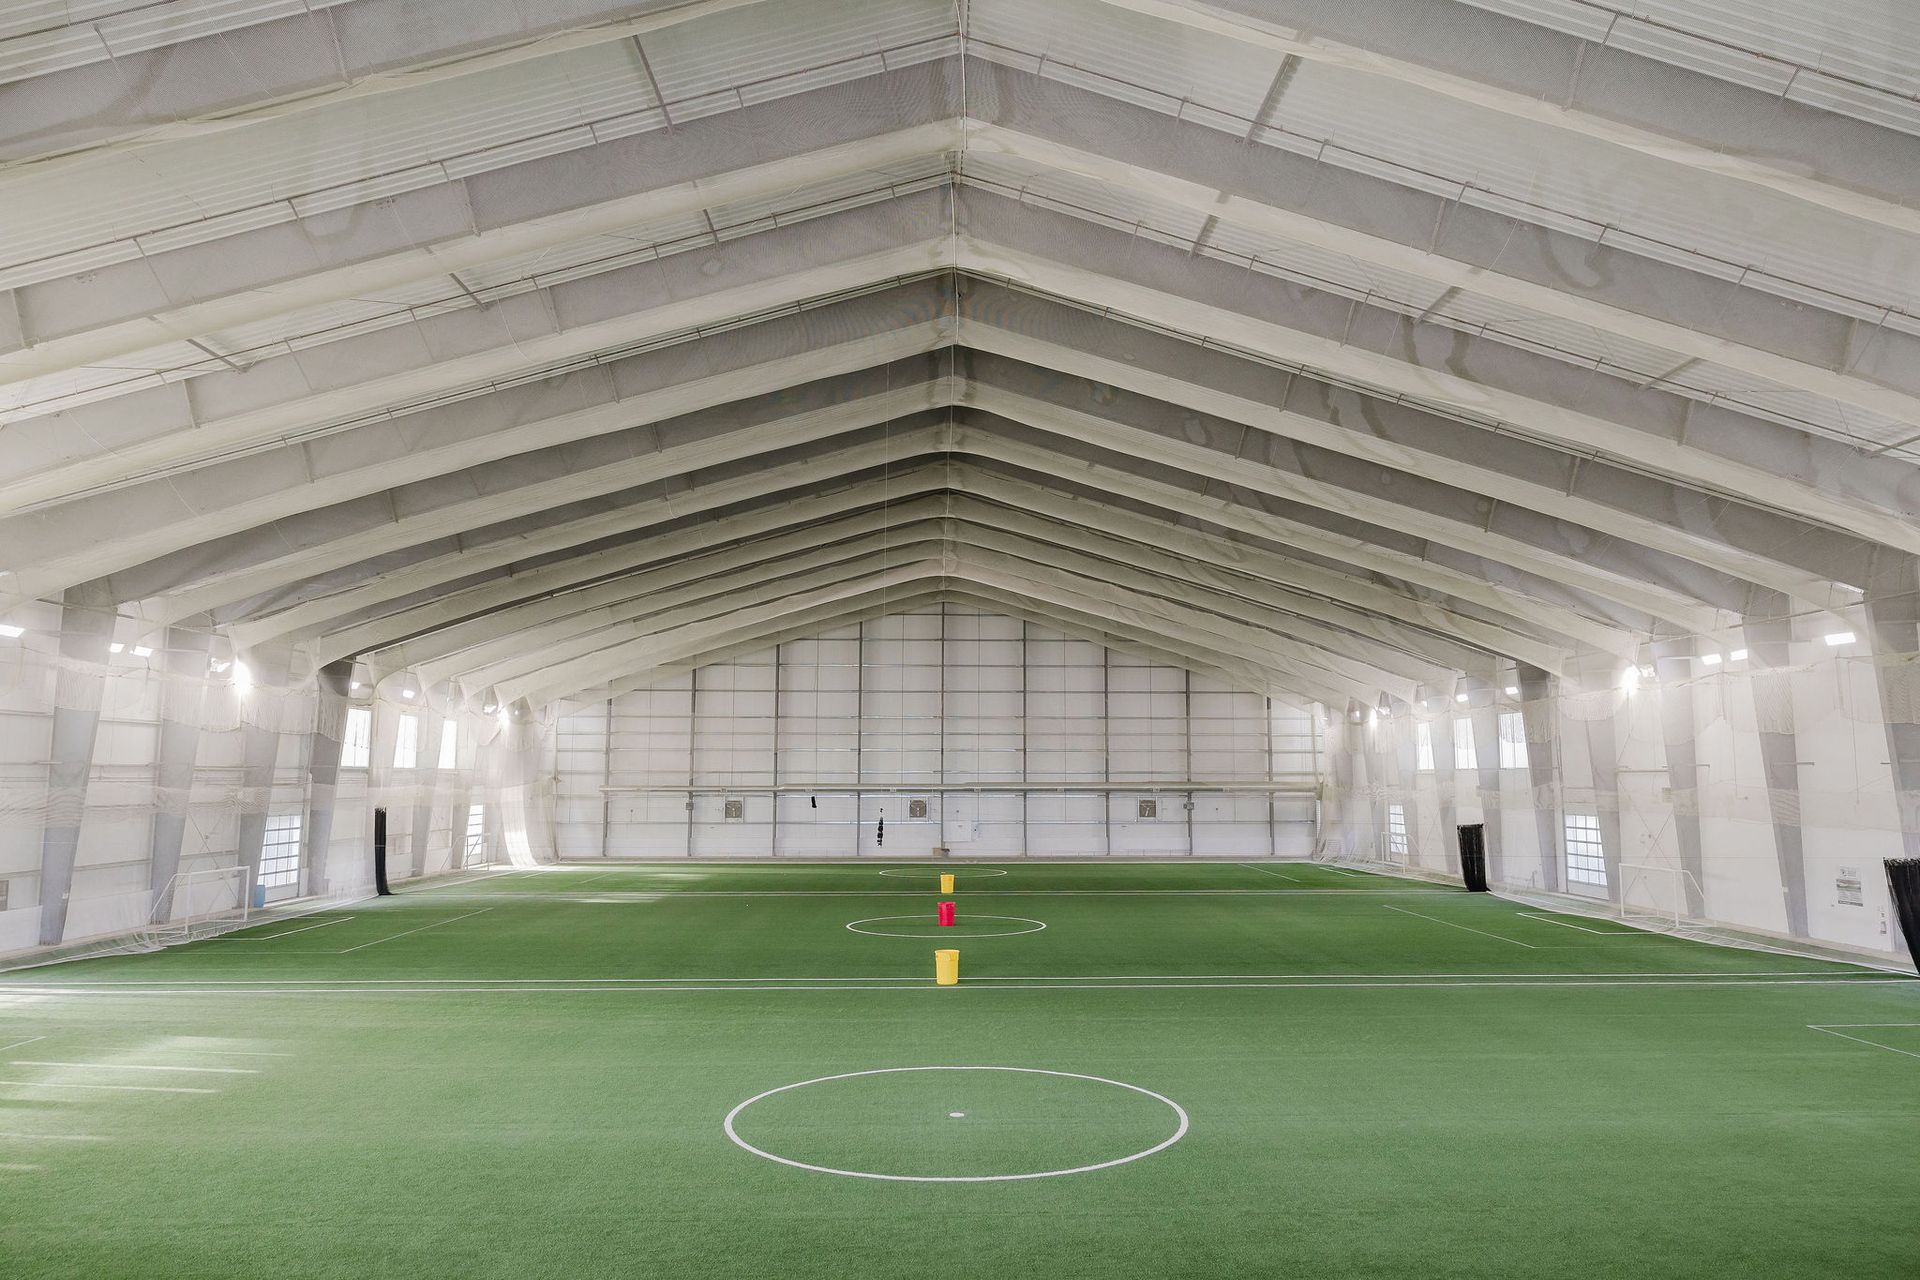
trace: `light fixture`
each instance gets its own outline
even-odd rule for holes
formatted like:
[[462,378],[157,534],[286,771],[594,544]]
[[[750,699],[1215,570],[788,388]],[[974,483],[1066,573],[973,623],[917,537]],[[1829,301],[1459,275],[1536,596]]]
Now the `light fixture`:
[[1519,686],[1506,686],[1504,690],[1506,696],[1515,697],[1519,695],[1520,691]]
[[350,682],[350,693],[356,694],[362,691],[364,687],[362,683],[357,679]]
[[1829,647],[1839,647],[1854,643],[1856,639],[1855,633],[1848,631],[1827,634],[1823,638],[1825,644]]
[[1723,660],[1722,655],[1718,653],[1708,653],[1701,655],[1700,661],[1707,666],[1717,666],[1721,664]]
[[1455,695],[1455,703],[1463,704],[1467,703],[1469,699],[1469,695],[1465,693],[1459,693]]
[[215,674],[225,673],[233,664],[229,661],[223,660],[217,658],[210,661],[210,671]]
[[409,687],[402,690],[402,695],[404,699],[412,700],[416,696],[414,688]]
[[18,638],[24,635],[25,629],[19,626],[8,624],[0,624],[0,637],[11,638]]
[[142,645],[136,645],[132,651],[134,656],[144,658],[153,656],[154,651],[151,647]]
[[125,649],[125,645],[121,643],[112,643],[110,646],[110,654],[121,654]]
[[1747,649],[1743,648],[1739,648],[1731,651],[1728,656],[1729,660],[1735,662],[1739,662],[1747,660],[1749,653]]
[[1620,689],[1624,692],[1630,694],[1636,691],[1640,683],[1641,673],[1638,667],[1630,665],[1621,670],[1618,679]]
[[250,670],[246,663],[236,660],[233,664],[233,671],[232,682],[236,690],[243,692],[249,691],[253,686],[253,678]]

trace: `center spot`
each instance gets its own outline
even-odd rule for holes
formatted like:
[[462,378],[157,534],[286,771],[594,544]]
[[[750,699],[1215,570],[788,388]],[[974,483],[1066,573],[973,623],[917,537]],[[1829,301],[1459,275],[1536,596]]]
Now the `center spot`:
[[950,1118],[963,1118],[966,1113],[957,1111],[949,1113]]

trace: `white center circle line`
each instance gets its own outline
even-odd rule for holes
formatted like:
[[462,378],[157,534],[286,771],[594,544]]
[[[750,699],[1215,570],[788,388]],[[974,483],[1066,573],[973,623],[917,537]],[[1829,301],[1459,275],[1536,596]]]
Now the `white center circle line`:
[[[749,1153],[779,1164],[807,1171],[874,1180],[924,1183],[973,1183],[1032,1180],[1092,1172],[1131,1163],[1169,1148],[1187,1135],[1191,1120],[1183,1108],[1168,1097],[1140,1086],[1086,1074],[1035,1068],[969,1065],[884,1068],[830,1075],[775,1087],[738,1103],[723,1119],[723,1130],[730,1141]],[[735,1120],[751,1106],[769,1097],[813,1085],[879,1075],[942,1071],[957,1072],[1006,1072],[1084,1081],[1125,1089],[1164,1104],[1177,1116],[1177,1127],[1169,1137],[1142,1150],[1102,1162],[1068,1168],[1013,1174],[968,1175],[905,1175],[841,1169],[807,1163],[774,1154],[745,1141],[735,1129]],[[956,1119],[965,1113],[948,1113]]]
[[[1015,936],[1041,931],[1048,927],[1045,922],[1028,918],[978,914],[969,914],[959,926],[934,926],[936,932],[917,934],[874,930],[856,927],[862,925],[895,921],[928,921],[928,916],[910,915],[870,918],[850,922],[844,927],[861,935],[919,940],[940,939],[965,940]],[[974,920],[991,920],[1025,924],[1033,927],[985,933],[955,931]]]
[[963,864],[929,864],[927,868],[915,867],[899,867],[880,870],[878,874],[885,876],[922,876],[930,871],[936,874],[963,874],[976,877],[993,876],[1004,876],[1009,873],[1003,869]]

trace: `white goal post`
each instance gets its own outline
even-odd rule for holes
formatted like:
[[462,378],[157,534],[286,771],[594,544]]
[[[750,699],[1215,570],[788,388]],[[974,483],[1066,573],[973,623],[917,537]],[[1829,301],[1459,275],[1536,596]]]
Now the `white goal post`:
[[244,864],[179,871],[155,896],[143,936],[152,945],[193,940],[245,926],[252,912],[252,873]]
[[1618,864],[1619,884],[1617,903],[1620,919],[1642,925],[1677,928],[1688,918],[1689,885],[1695,898],[1702,897],[1699,882],[1689,871],[1673,866],[1622,862]]

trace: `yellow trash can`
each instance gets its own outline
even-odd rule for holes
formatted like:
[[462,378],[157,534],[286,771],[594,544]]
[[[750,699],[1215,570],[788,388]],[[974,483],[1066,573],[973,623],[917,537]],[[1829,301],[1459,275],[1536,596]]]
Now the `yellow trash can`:
[[959,951],[955,949],[941,949],[935,951],[936,971],[936,985],[957,985],[959,980]]
[[940,893],[944,895],[952,895],[955,891],[955,875],[949,873],[940,875]]

